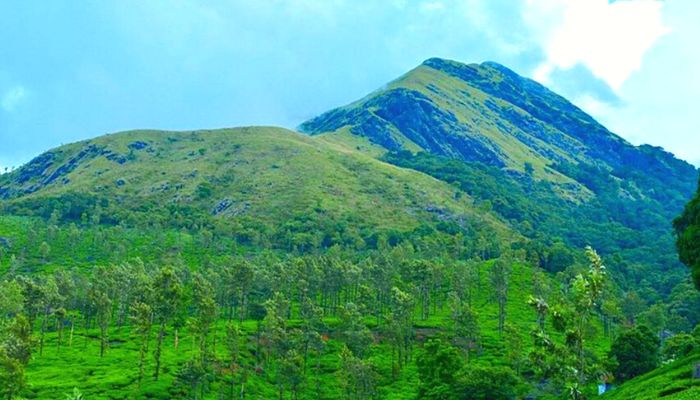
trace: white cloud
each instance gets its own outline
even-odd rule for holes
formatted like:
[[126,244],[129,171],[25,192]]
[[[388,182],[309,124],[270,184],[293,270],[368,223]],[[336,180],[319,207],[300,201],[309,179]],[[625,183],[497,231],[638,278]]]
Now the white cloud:
[[589,114],[594,115],[599,118],[605,119],[611,116],[615,111],[609,104],[602,101],[588,94],[584,94],[572,100],[579,107]]
[[[595,76],[603,80],[617,91],[633,73],[641,68],[643,57],[659,38],[671,31],[662,20],[663,2],[651,0],[617,1],[610,4],[607,0],[528,0],[523,17],[535,31],[543,36],[543,49],[547,60],[537,68],[534,74],[535,78],[547,84],[549,75],[555,68],[568,69],[580,63],[587,67]],[[554,18],[557,22],[552,25],[542,21],[552,22]]]
[[5,91],[0,100],[0,106],[4,111],[9,112],[14,112],[16,108],[22,101],[26,99],[28,93],[26,89],[22,85],[17,85]]

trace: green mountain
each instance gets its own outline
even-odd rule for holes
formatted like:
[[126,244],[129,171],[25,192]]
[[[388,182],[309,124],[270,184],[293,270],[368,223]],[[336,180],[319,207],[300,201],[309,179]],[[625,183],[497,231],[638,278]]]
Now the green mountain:
[[383,88],[352,104],[330,111],[302,124],[300,130],[313,134],[335,131],[348,126],[352,133],[364,137],[388,150],[422,150],[437,155],[468,161],[475,161],[523,173],[526,163],[530,163],[536,176],[556,182],[576,182],[560,165],[592,164],[617,172],[630,168],[667,174],[667,178],[687,185],[688,177],[696,170],[689,164],[675,159],[669,154],[649,146],[635,147],[608,130],[567,100],[534,81],[520,76],[503,66],[492,62],[467,65],[443,59],[429,59],[421,65]]
[[103,222],[113,224],[124,223],[128,226],[215,227],[223,233],[235,235],[241,242],[259,245],[266,243],[285,248],[321,248],[339,244],[363,247],[383,234],[395,241],[421,228],[463,231],[472,237],[478,232],[501,238],[516,235],[496,217],[475,208],[472,199],[447,184],[416,171],[396,167],[368,156],[354,149],[322,139],[316,139],[280,128],[263,127],[186,132],[134,131],[109,135],[56,148],[37,157],[21,168],[0,178],[0,195],[6,199],[3,204],[7,213],[49,217],[56,209],[64,222],[79,222],[84,213],[93,214],[97,208]]
[[671,271],[671,277],[652,283],[657,290],[666,293],[686,274],[676,260],[670,223],[694,191],[698,173],[694,167],[659,148],[646,145],[634,146],[608,130],[580,109],[535,81],[520,76],[503,66],[492,62],[467,65],[443,59],[429,59],[415,69],[362,99],[323,114],[300,125],[302,131],[323,137],[354,135],[388,152],[383,159],[394,164],[418,170],[455,184],[480,202],[485,202],[522,234],[546,242],[560,239],[575,248],[590,244],[607,254],[617,254],[622,257],[615,262],[622,279],[637,286],[655,270]]

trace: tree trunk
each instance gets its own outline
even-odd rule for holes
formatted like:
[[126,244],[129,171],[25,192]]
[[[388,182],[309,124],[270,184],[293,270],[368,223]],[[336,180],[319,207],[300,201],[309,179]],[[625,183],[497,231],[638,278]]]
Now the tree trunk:
[[100,357],[102,358],[104,355],[107,344],[107,326],[102,323],[100,325]]
[[[147,351],[146,344],[142,343],[142,344],[139,355],[139,371],[138,384],[138,388],[141,389],[141,384],[143,379],[144,373],[144,364],[145,356]],[[147,344],[147,342],[147,337],[145,340]]]
[[233,400],[234,398],[235,386],[234,371],[234,367],[235,365],[233,361],[230,364],[231,381],[230,392],[230,399]]
[[43,355],[43,351],[45,335],[46,325],[46,320],[48,312],[46,311],[43,316],[42,319],[40,330],[40,339],[39,356]]
[[156,361],[154,376],[154,380],[157,381],[159,377],[161,358],[162,344],[164,338],[165,332],[165,323],[161,323],[157,340],[157,345],[154,356],[155,356],[155,363]]

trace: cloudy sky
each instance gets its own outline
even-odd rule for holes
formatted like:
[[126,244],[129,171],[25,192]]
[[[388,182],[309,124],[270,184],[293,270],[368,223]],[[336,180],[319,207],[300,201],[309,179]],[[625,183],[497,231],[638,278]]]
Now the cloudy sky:
[[688,161],[700,163],[700,45],[700,1],[693,0],[325,0],[118,1],[0,0],[0,168],[22,164],[41,152],[58,145],[111,132],[136,128],[187,129],[258,125],[277,125],[293,128],[306,119],[331,108],[355,100],[435,55],[465,62],[496,61],[549,86],[575,102],[615,132],[636,144],[647,143],[662,146]]

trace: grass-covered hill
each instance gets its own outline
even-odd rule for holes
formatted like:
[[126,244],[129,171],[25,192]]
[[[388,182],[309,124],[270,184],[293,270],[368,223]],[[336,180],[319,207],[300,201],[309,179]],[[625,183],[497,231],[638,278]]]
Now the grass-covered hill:
[[[621,257],[615,268],[631,286],[651,281],[657,291],[667,293],[685,274],[675,256],[671,223],[695,190],[697,169],[655,146],[634,146],[611,132],[573,104],[540,84],[495,63],[469,64],[434,58],[429,60],[386,86],[351,104],[332,110],[302,124],[299,129],[312,135],[343,138],[352,135],[388,152],[382,159],[397,165],[418,170],[458,186],[478,202],[486,204],[525,236],[552,242],[559,240],[577,248],[590,243],[605,254],[616,254]],[[669,271],[663,279],[649,279],[650,274],[660,270]]]
[[57,209],[60,221],[77,222],[97,214],[102,222],[135,226],[211,227],[253,245],[272,244],[286,248],[298,247],[303,249],[329,247],[335,244],[373,246],[381,233],[394,241],[423,227],[429,230],[461,230],[473,237],[479,231],[490,237],[504,237],[510,229],[488,213],[476,209],[471,199],[450,185],[421,173],[387,164],[341,144],[310,137],[279,128],[252,127],[246,128],[185,132],[133,131],[109,135],[60,147],[46,152],[12,173],[0,176],[0,194],[5,200],[2,205],[8,213],[48,217]]

